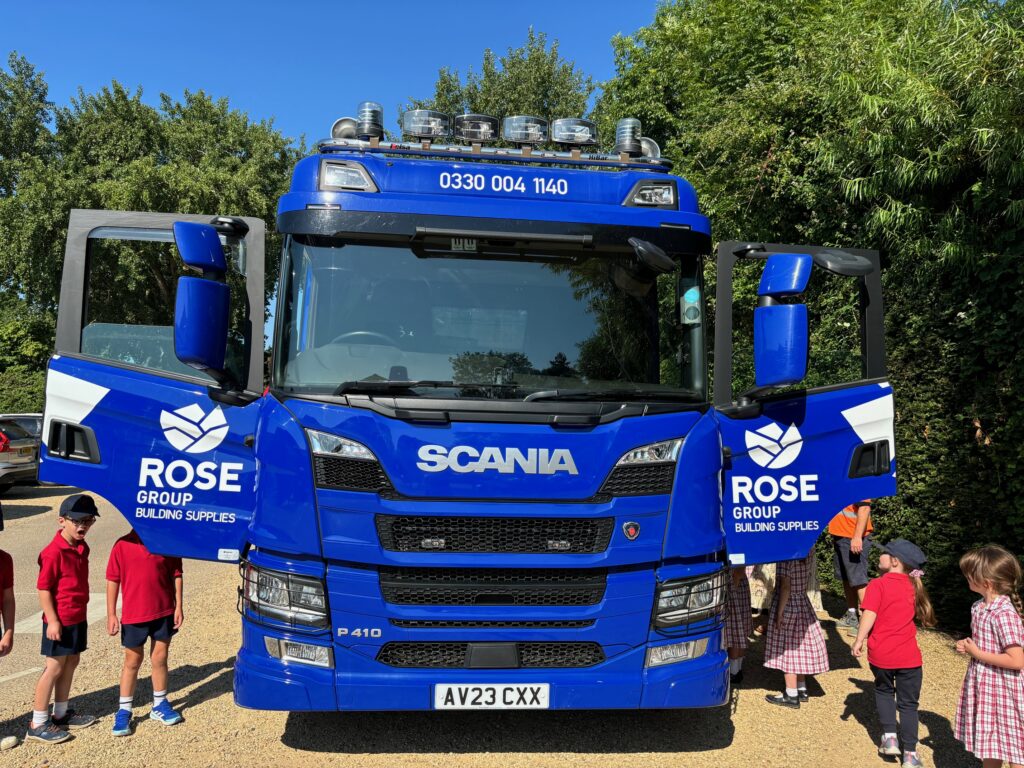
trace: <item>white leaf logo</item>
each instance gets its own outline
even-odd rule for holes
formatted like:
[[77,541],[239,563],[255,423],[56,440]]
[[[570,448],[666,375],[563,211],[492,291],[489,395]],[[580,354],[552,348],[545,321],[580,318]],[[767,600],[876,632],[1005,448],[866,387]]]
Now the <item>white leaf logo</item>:
[[772,469],[779,469],[787,466],[797,459],[802,447],[802,437],[795,425],[791,425],[784,433],[782,427],[774,421],[757,430],[745,432],[745,441],[751,458],[760,466]]
[[220,406],[207,415],[197,403],[170,412],[161,411],[160,422],[167,440],[176,449],[193,454],[205,453],[218,447],[227,435],[228,427]]

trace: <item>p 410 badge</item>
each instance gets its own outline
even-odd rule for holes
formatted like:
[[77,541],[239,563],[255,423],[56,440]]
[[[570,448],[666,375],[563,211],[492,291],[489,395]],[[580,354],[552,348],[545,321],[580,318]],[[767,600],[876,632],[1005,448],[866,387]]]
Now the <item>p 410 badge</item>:
[[356,627],[358,628],[339,627],[336,631],[338,637],[350,636],[360,638],[378,638],[382,637],[382,630],[378,628]]

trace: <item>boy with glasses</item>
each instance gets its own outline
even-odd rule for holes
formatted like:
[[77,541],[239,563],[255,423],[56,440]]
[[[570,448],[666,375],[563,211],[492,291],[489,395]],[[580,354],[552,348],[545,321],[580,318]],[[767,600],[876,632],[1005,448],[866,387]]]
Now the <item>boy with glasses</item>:
[[[62,501],[58,520],[60,528],[54,538],[40,554],[38,560],[40,571],[37,581],[37,588],[43,613],[43,632],[41,652],[45,659],[45,667],[35,689],[32,721],[24,738],[53,744],[68,740],[71,736],[65,729],[85,728],[95,723],[96,718],[67,707],[73,678],[82,653],[87,647],[87,605],[89,598],[88,571],[89,548],[85,541],[86,534],[99,515],[94,500],[86,494],[75,494]],[[48,708],[51,696],[55,698],[52,719]]]

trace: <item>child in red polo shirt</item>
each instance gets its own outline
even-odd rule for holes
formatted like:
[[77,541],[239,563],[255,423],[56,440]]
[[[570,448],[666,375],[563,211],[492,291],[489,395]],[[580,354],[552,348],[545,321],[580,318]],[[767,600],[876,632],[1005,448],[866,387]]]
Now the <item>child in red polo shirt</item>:
[[[881,756],[902,756],[903,768],[917,768],[922,765],[916,751],[918,735],[918,704],[922,683],[922,657],[917,641],[916,619],[926,626],[935,626],[936,621],[928,595],[921,579],[927,558],[915,544],[904,539],[897,539],[882,547],[879,568],[884,574],[868,584],[862,604],[863,611],[857,636],[852,648],[854,657],[862,656],[864,642],[868,640],[868,663],[875,677],[875,701],[883,731],[878,751]],[[899,737],[897,737],[897,709],[899,713]]]
[[[40,571],[37,581],[37,589],[43,613],[43,632],[41,652],[45,657],[45,667],[35,689],[32,721],[25,738],[50,743],[59,743],[72,737],[63,728],[82,728],[92,725],[96,719],[67,707],[74,673],[80,660],[80,655],[87,647],[88,560],[89,548],[85,541],[86,534],[99,515],[94,500],[86,494],[75,494],[62,501],[58,519],[60,530],[38,557]],[[48,708],[51,695],[55,698],[52,719]]]
[[151,554],[134,530],[114,543],[106,570],[107,588],[108,631],[112,636],[117,634],[119,625],[116,610],[118,591],[122,598],[120,629],[125,658],[120,678],[120,702],[112,730],[114,736],[130,736],[133,700],[139,669],[144,658],[144,644],[149,640],[154,700],[150,718],[168,726],[182,722],[182,716],[174,710],[166,699],[168,673],[167,660],[170,641],[183,622],[183,582],[181,558]]
[[[15,614],[14,577],[12,556],[0,549],[0,615],[2,631],[0,638],[0,657],[9,654],[13,647]],[[4,529],[2,503],[0,505],[0,531]]]

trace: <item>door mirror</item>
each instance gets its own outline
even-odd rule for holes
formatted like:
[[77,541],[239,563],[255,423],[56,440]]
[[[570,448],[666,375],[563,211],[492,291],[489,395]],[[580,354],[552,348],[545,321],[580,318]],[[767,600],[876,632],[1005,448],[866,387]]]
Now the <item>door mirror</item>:
[[218,232],[211,225],[178,221],[173,224],[173,232],[176,245],[185,264],[200,272],[206,277],[223,279],[227,271],[227,267],[223,249]]
[[224,371],[229,317],[230,288],[224,283],[196,277],[185,276],[178,279],[174,321],[174,342],[175,354],[180,361],[196,369],[207,373],[223,384],[228,378]]
[[807,307],[803,304],[780,304],[778,300],[783,297],[798,295],[805,290],[813,265],[811,256],[807,254],[785,253],[772,253],[767,259],[758,290],[759,305],[754,312],[754,351],[755,385],[758,389],[782,386],[798,383],[806,376],[809,338]]

